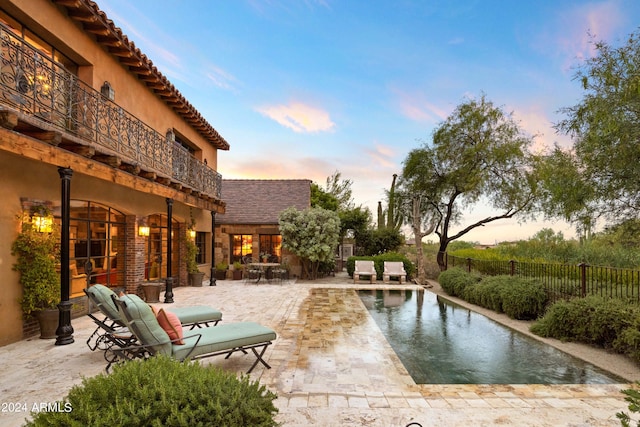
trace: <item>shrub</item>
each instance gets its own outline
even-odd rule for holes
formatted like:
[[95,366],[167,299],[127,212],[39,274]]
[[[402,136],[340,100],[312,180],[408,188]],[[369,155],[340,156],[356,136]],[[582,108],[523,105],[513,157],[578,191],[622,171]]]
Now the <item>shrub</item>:
[[574,336],[574,327],[573,322],[575,322],[577,313],[575,313],[576,305],[564,300],[561,300],[550,306],[545,315],[530,327],[530,331],[542,337],[552,337],[563,341],[572,340]]
[[547,296],[542,284],[532,279],[528,279],[504,275],[483,278],[481,282],[465,288],[462,297],[469,302],[498,312],[502,312],[512,318],[522,320],[536,319],[543,314],[547,303]]
[[629,353],[630,349],[625,345],[632,345],[635,339],[633,334],[628,332],[623,335],[623,331],[640,323],[640,309],[635,305],[619,299],[594,296],[588,296],[584,298],[576,298],[569,301],[561,301],[552,305],[542,319],[532,325],[531,331],[539,335],[563,340],[576,341],[607,348],[616,348],[625,349],[625,353]]
[[112,375],[101,374],[92,378],[85,378],[81,385],[73,387],[61,405],[62,408],[71,408],[69,412],[41,412],[36,414],[27,426],[218,426],[277,426],[273,418],[278,409],[273,404],[276,395],[244,375],[239,378],[234,374],[211,366],[203,366],[196,362],[178,362],[167,357],[157,356],[144,361],[137,360],[115,366]]
[[545,312],[548,302],[547,294],[542,284],[535,279],[517,278],[510,277],[513,281],[510,285],[502,287],[502,308],[505,314],[511,318],[522,320],[532,320],[541,317]]
[[438,281],[444,290],[451,296],[462,297],[466,287],[477,283],[482,279],[479,275],[466,272],[461,268],[455,267],[442,272],[438,277]]
[[637,325],[623,329],[613,342],[613,348],[616,352],[629,355],[635,362],[640,362],[640,331]]
[[511,277],[505,276],[484,277],[479,283],[466,288],[461,296],[469,302],[492,310],[500,313],[503,312],[503,293],[502,288],[510,285],[510,281]]

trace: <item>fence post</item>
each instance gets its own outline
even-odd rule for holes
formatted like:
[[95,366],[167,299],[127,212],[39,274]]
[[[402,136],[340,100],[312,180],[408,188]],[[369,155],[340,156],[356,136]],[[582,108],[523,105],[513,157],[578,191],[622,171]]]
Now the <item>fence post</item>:
[[513,276],[515,275],[515,260],[511,260],[509,261],[510,265],[510,275]]
[[582,298],[586,297],[586,270],[587,264],[585,263],[581,263],[579,264],[580,270],[581,290],[581,294]]
[[470,258],[465,259],[467,260],[467,264],[468,272],[471,273],[471,269],[472,259]]

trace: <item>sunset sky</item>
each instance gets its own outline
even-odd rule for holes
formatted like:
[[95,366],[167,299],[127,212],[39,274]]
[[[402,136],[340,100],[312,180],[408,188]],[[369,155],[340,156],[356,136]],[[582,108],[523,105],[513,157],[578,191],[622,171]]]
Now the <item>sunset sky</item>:
[[[640,3],[636,0],[599,1],[515,0],[424,1],[334,0],[96,0],[101,8],[231,145],[231,150],[219,153],[218,171],[226,178],[286,179],[308,178],[323,186],[325,179],[336,171],[351,181],[356,204],[369,207],[375,215],[378,200],[383,200],[394,173],[400,173],[408,152],[430,140],[433,130],[467,97],[477,98],[484,93],[489,101],[514,114],[523,129],[535,137],[538,149],[557,142],[568,147],[572,141],[552,130],[560,108],[576,104],[584,94],[573,77],[578,65],[593,54],[592,37],[619,46],[640,26]],[[515,221],[499,221],[467,234],[463,240],[487,243],[527,238],[545,226],[573,237],[573,228],[567,224],[538,222],[520,225]],[[461,227],[491,213],[482,205],[465,215]]]

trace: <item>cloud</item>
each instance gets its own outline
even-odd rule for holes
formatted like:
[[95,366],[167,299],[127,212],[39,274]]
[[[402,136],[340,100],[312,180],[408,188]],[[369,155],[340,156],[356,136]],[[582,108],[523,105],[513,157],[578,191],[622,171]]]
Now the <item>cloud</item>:
[[419,122],[436,123],[446,119],[449,113],[432,102],[428,100],[424,94],[418,93],[409,93],[405,91],[395,90],[395,93],[401,114],[412,120]]
[[286,105],[276,105],[256,108],[257,111],[284,126],[298,133],[310,133],[331,131],[335,126],[327,112],[323,110],[298,102],[293,102]]
[[617,0],[611,0],[603,2],[583,4],[562,10],[558,14],[550,23],[553,27],[539,29],[540,36],[535,43],[537,49],[543,52],[549,52],[564,57],[563,64],[563,69],[568,70],[575,64],[577,60],[582,61],[595,55],[595,51],[593,41],[605,40],[612,42],[611,38],[624,22],[628,18],[621,9],[621,3]]
[[376,170],[379,170],[380,167],[385,168],[391,168],[395,167],[397,163],[394,161],[395,157],[395,153],[392,148],[381,144],[375,144],[373,148],[366,148],[365,151],[366,155],[371,159],[372,163]]
[[544,105],[533,103],[527,103],[515,107],[514,112],[514,117],[518,122],[519,126],[528,134],[534,137],[534,142],[531,148],[532,152],[545,152],[552,148],[556,143],[561,147],[567,148],[573,146],[573,141],[570,136],[557,132],[554,127],[553,121]]
[[210,65],[208,70],[206,73],[206,77],[211,81],[218,87],[222,89],[229,90],[234,90],[236,85],[238,81],[234,76],[222,69],[214,65]]

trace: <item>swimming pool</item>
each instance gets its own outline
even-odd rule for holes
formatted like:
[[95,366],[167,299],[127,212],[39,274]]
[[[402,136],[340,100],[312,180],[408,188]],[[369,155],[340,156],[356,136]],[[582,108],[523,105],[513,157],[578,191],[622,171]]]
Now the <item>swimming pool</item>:
[[543,343],[504,326],[482,315],[439,298],[434,293],[427,291],[397,290],[360,290],[359,296],[409,373],[417,384],[598,384],[623,383],[627,381]]

